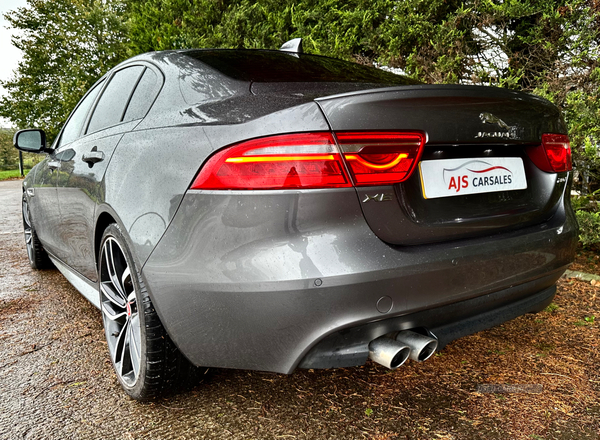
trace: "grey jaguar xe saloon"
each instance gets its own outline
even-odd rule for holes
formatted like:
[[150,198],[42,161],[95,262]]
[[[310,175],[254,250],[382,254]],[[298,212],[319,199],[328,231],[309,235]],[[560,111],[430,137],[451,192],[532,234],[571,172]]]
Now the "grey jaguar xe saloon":
[[50,147],[42,130],[22,130],[15,135],[16,148],[46,155],[23,182],[23,217],[28,256],[34,269],[54,264],[79,291],[101,310],[109,352],[118,378],[126,393],[137,399],[153,398],[180,382],[198,366],[260,370],[290,374],[295,369],[359,366],[369,359],[394,369],[409,358],[421,362],[453,340],[548,306],[556,292],[555,284],[573,258],[578,228],[569,201],[572,168],[569,138],[559,110],[551,103],[534,95],[490,87],[423,84],[385,71],[325,57],[303,54],[297,47],[284,50],[186,50],[149,53],[126,60],[102,77],[83,97]]

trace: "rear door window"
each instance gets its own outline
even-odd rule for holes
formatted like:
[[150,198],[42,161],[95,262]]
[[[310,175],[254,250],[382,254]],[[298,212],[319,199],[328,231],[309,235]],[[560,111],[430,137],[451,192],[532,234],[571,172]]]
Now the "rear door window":
[[146,68],[132,96],[123,119],[123,122],[139,119],[144,117],[150,108],[161,86],[158,75],[149,68]]
[[122,121],[127,104],[134,88],[138,82],[140,76],[145,68],[144,66],[133,66],[117,71],[106,88],[97,104],[88,126],[87,133],[92,133],[107,127],[115,125]]

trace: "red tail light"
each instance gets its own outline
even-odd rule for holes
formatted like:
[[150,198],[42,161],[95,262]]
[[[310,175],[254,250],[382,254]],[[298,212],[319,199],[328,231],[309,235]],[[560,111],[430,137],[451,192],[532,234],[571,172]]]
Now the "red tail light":
[[302,134],[281,135],[251,140],[223,149],[208,160],[191,186],[192,189],[275,189],[351,187],[350,183],[332,137],[331,133],[308,133]]
[[571,148],[568,135],[546,133],[542,135],[542,144],[539,146],[527,148],[527,154],[537,167],[544,171],[553,173],[569,171],[572,170]]
[[192,189],[283,189],[306,188],[335,188],[352,186],[344,165],[345,160],[351,173],[355,185],[359,186],[397,183],[406,180],[414,170],[422,152],[425,141],[425,135],[420,133],[377,132],[343,132],[335,134],[343,153],[343,159],[339,153],[331,133],[308,133],[280,135],[250,140],[226,148],[213,155],[205,164],[191,186]]
[[357,186],[393,184],[407,180],[414,170],[420,158],[426,140],[424,133],[382,132],[342,132],[336,134],[339,143],[345,160],[348,165],[354,181]]

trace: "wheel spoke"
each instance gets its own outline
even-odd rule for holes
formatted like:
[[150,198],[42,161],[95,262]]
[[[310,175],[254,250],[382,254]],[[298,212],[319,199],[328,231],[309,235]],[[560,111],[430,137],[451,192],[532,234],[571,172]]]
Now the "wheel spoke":
[[[127,265],[121,277],[121,285],[123,289],[124,294],[126,291],[125,287],[129,284],[127,282],[128,280],[130,284],[131,282],[131,277],[130,270],[128,266]],[[128,296],[128,301],[130,301],[129,297]],[[133,294],[133,295],[135,299],[135,294]],[[131,296],[131,295],[132,294],[128,295]]]
[[129,371],[128,367],[130,363],[129,344],[130,337],[129,326],[124,331],[124,340],[123,344],[120,369],[122,377],[125,377]]
[[136,327],[139,328],[139,326],[134,325],[133,318],[132,316],[131,323],[128,329],[129,333],[128,347],[131,361],[131,365],[133,373],[135,378],[137,378],[139,370],[140,362],[140,351],[137,338],[139,338],[139,335],[136,335]]
[[29,214],[28,205],[24,198],[22,206],[23,218],[25,225],[30,228],[31,224],[29,216]]
[[116,341],[115,347],[114,360],[115,364],[122,364],[123,360],[127,335],[127,329],[129,325],[129,320],[126,321],[121,330],[118,336],[117,343]]
[[119,307],[125,309],[127,300],[125,300],[111,287],[112,283],[110,282],[101,282],[100,285],[101,291],[107,299]]
[[131,316],[132,339],[133,343],[138,359],[141,358],[141,331],[138,314],[136,314]]
[[115,264],[114,247],[113,241],[109,239],[105,244],[106,254],[106,263],[109,276],[112,283],[115,288],[124,300],[127,296],[124,291],[123,287],[120,282],[119,278],[117,274],[117,268]]
[[102,310],[106,318],[112,321],[115,321],[119,319],[127,316],[126,310],[115,310],[113,304],[109,301],[104,301],[102,304]]
[[[121,374],[124,380],[131,380],[135,381],[136,374],[133,362],[131,334],[131,323],[128,318],[128,323],[127,328],[123,330],[124,334],[124,338],[122,354],[121,370]],[[131,376],[133,372],[133,378]]]

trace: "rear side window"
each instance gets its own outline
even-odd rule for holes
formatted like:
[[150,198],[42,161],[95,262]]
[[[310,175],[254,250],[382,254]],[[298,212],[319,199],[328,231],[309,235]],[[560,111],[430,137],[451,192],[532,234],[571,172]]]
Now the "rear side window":
[[159,81],[158,75],[149,68],[146,68],[132,96],[126,111],[123,121],[128,121],[143,118],[150,108],[160,88],[161,83]]
[[85,97],[77,107],[65,126],[62,133],[59,145],[67,144],[75,140],[80,136],[86,117],[104,82],[104,80],[95,86]]
[[101,129],[117,124],[121,122],[128,102],[132,92],[140,77],[144,69],[144,66],[133,66],[118,71],[113,76],[97,104],[87,130],[87,133],[92,133]]

